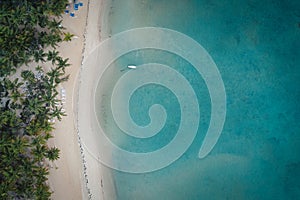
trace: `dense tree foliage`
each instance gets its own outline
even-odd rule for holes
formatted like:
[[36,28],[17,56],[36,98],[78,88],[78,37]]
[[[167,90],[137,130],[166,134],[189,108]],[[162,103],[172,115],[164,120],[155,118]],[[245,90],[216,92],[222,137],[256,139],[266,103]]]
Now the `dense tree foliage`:
[[[59,150],[55,147],[49,147],[47,142],[52,136],[51,132],[53,129],[53,120],[58,119],[59,121],[64,114],[58,95],[57,86],[60,82],[67,81],[68,77],[65,73],[65,68],[69,66],[68,59],[61,58],[56,48],[59,42],[66,41],[70,41],[72,34],[63,32],[63,28],[61,25],[60,16],[66,6],[67,0],[0,0],[0,199],[49,199],[51,194],[49,187],[46,182],[49,169],[47,162],[55,160],[59,158]],[[52,67],[47,70],[44,63],[49,63]]]

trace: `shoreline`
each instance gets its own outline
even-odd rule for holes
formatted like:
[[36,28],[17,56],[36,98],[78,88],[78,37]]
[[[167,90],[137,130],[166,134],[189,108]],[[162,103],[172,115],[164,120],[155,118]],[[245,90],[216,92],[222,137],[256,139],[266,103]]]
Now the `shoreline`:
[[[83,80],[93,79],[93,74],[89,74],[85,75],[83,72],[85,62],[89,55],[102,41],[105,30],[105,28],[107,25],[105,19],[109,14],[109,5],[111,4],[111,0],[89,0],[89,11],[87,21],[85,39],[85,44],[83,53],[83,57],[78,78],[77,102],[77,116],[77,127],[78,135],[80,142],[82,155],[84,160],[84,173],[86,184],[86,188],[88,197],[84,198],[93,199],[116,199],[115,189],[113,180],[111,174],[111,170],[99,162],[89,151],[86,147],[86,143],[81,140],[83,136],[88,133],[91,127],[80,127],[80,116],[86,114],[85,110],[80,111],[81,107],[79,102],[79,98],[80,88],[84,82]],[[86,102],[91,102],[91,99],[87,97]],[[88,143],[89,146],[93,146],[95,143]],[[111,152],[104,152],[109,155]],[[87,115],[91,115],[88,112]],[[93,142],[96,138],[93,138]]]

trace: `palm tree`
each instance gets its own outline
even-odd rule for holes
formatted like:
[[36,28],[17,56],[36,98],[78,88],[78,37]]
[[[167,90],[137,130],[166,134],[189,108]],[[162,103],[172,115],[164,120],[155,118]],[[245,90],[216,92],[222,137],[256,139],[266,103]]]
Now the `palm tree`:
[[29,70],[25,70],[21,72],[21,77],[26,81],[28,81],[32,83],[35,82],[35,76],[33,72]]
[[56,102],[55,97],[58,93],[57,91],[55,95],[53,95],[51,89],[50,91],[46,91],[46,93],[41,95],[41,99],[42,103],[47,104],[45,105],[49,105],[53,106],[52,105],[54,106]]
[[16,111],[12,110],[13,109],[8,109],[0,112],[0,132],[1,132],[0,136],[8,134],[7,135],[17,134],[21,126],[21,119],[17,117]]
[[51,147],[47,152],[46,154],[46,158],[47,158],[51,161],[53,161],[59,159],[59,154],[60,150],[59,149],[55,147]]
[[7,91],[8,90],[9,91],[14,89],[14,85],[10,79],[6,78],[3,79],[3,84]]
[[11,91],[11,95],[10,96],[13,101],[13,102],[17,102],[23,95],[19,90],[19,89],[23,84],[21,81],[20,83],[18,78],[17,78],[12,82],[10,82],[10,86],[12,87]]
[[51,32],[49,33],[43,36],[45,37],[41,38],[42,42],[47,46],[49,45],[53,48],[55,49],[56,48],[58,43],[62,41],[61,37],[59,37],[61,36],[55,33],[51,33]]
[[52,129],[48,131],[44,129],[43,129],[45,132],[44,136],[44,140],[47,141],[51,138],[53,138],[53,137],[50,133],[51,130],[53,130],[53,128],[49,122],[47,122],[47,126],[51,127],[48,129]]
[[63,110],[62,106],[61,108],[55,107],[50,114],[51,118],[56,118],[60,121],[62,118],[62,116],[66,116],[65,112],[61,111]]
[[55,83],[58,84],[65,81],[69,80],[69,75],[66,76],[61,78],[59,77],[58,76],[55,80]]
[[46,61],[45,58],[47,55],[43,50],[38,50],[34,52],[34,61],[37,62],[41,61],[44,62]]
[[62,76],[64,73],[61,72],[60,69],[56,68],[53,69],[52,67],[51,71],[47,72],[47,74],[49,77],[50,84],[54,85],[56,87],[58,83],[57,84],[57,80],[59,80],[60,76]]
[[49,51],[47,54],[47,61],[51,61],[53,65],[54,65],[58,57],[59,52],[54,50],[53,51]]
[[38,144],[39,145],[34,146],[33,150],[32,148],[32,153],[34,157],[34,160],[38,162],[44,161],[43,160],[45,156],[46,154],[47,156],[47,146]]
[[58,2],[56,1],[54,2],[53,0],[51,4],[49,4],[49,7],[51,11],[51,14],[53,14],[57,16],[61,15],[63,12],[65,8],[65,6],[68,2],[68,0],[63,0],[59,1]]
[[67,42],[72,40],[72,39],[75,35],[68,32],[66,33],[64,33],[64,37],[63,41],[67,41]]
[[67,62],[70,60],[67,58],[68,59],[63,59],[60,57],[57,58],[58,64],[57,62],[58,69],[62,69],[63,72],[65,72],[65,68],[71,65]]
[[63,20],[57,21],[55,18],[53,19],[50,21],[49,20],[48,27],[52,33],[61,34],[63,29],[66,29],[61,25],[62,21]]
[[34,97],[28,100],[24,100],[26,101],[24,102],[30,112],[36,115],[37,115],[43,112],[45,108],[41,100],[37,97]]
[[38,66],[34,69],[37,71],[42,73],[43,72],[43,68],[41,66]]
[[40,173],[39,177],[43,178],[40,180],[39,181],[34,192],[34,199],[42,200],[46,199],[50,199],[51,194],[49,186],[46,184],[44,183],[46,182],[42,180],[47,180],[46,175],[47,177],[47,173],[46,173],[42,171],[40,171]]

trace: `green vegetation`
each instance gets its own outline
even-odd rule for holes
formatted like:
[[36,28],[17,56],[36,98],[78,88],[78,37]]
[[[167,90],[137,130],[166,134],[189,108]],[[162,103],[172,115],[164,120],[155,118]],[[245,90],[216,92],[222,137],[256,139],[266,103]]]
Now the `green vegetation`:
[[[0,199],[49,199],[51,194],[49,187],[46,182],[49,171],[49,161],[53,161],[59,158],[59,150],[55,147],[49,147],[47,142],[52,136],[51,132],[53,129],[53,120],[58,119],[65,115],[62,110],[61,102],[58,97],[57,85],[62,82],[69,78],[65,73],[65,68],[69,66],[68,59],[61,58],[56,50],[57,45],[63,41],[70,41],[73,35],[69,33],[63,33],[64,28],[61,25],[60,16],[66,6],[67,0],[3,0],[0,4]],[[52,66],[48,69],[45,65]]]

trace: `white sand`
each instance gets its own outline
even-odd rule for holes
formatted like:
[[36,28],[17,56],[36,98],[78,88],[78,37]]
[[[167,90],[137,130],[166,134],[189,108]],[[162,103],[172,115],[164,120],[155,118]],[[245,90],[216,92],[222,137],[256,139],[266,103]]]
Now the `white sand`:
[[53,191],[52,199],[107,199],[111,200],[116,198],[115,196],[114,185],[110,170],[103,166],[90,155],[85,148],[78,140],[81,134],[88,134],[77,132],[77,114],[80,115],[77,108],[78,92],[80,81],[83,77],[80,76],[80,67],[93,48],[97,46],[101,41],[100,32],[101,23],[105,26],[105,22],[102,17],[108,15],[110,0],[83,0],[84,6],[79,8],[79,11],[76,12],[76,18],[72,18],[68,15],[64,15],[63,22],[64,27],[66,27],[68,32],[75,34],[77,37],[70,42],[64,42],[58,49],[61,53],[63,57],[68,57],[72,66],[68,68],[67,73],[71,75],[69,81],[61,85],[66,91],[66,101],[65,108],[68,115],[60,122],[56,123],[54,134],[55,138],[50,142],[61,150],[60,159],[51,165],[59,168],[50,170],[49,182],[50,186]]
[[54,192],[52,195],[52,199],[82,199],[84,189],[82,168],[82,161],[79,149],[78,140],[75,122],[75,109],[74,105],[76,105],[72,97],[77,87],[77,80],[82,58],[82,52],[84,41],[83,33],[85,28],[87,12],[87,1],[84,1],[84,7],[80,7],[76,18],[71,18],[69,15],[63,14],[63,26],[66,27],[66,31],[78,36],[70,42],[63,42],[58,49],[62,56],[70,59],[71,66],[65,72],[70,75],[70,80],[62,84],[59,86],[65,88],[66,92],[66,102],[64,106],[66,110],[67,116],[63,118],[61,122],[57,122],[55,126],[54,137],[53,141],[50,141],[61,150],[60,155],[60,159],[53,164],[58,169],[51,169],[49,179],[50,188]]
[[[84,158],[84,163],[86,167],[84,173],[84,175],[88,181],[86,185],[88,190],[88,194],[91,199],[107,199],[111,200],[116,199],[115,195],[113,179],[112,179],[110,170],[104,166],[97,160],[92,156],[86,147],[97,144],[99,143],[96,141],[91,141],[94,143],[86,143],[86,140],[82,147]],[[106,26],[107,22],[103,19],[108,17],[111,0],[90,0],[89,9],[89,13],[87,23],[84,56],[83,63],[93,49],[99,45],[102,40],[102,36],[104,32],[101,27]],[[89,134],[90,127],[79,127],[79,136],[81,137],[84,135]],[[80,74],[79,81],[82,85],[82,81],[92,79],[94,74],[88,74],[87,77],[82,77],[86,75]],[[80,109],[81,105],[79,103],[78,108],[78,116],[87,115],[91,116],[91,113],[86,113],[86,110]],[[85,101],[88,105],[92,96],[87,96]],[[89,67],[84,65],[81,67]],[[78,123],[80,126],[81,124],[79,121]],[[107,154],[111,154],[108,151]],[[83,198],[86,199],[86,197]]]

